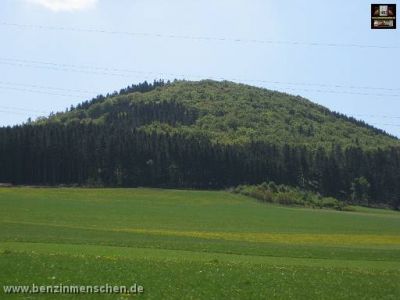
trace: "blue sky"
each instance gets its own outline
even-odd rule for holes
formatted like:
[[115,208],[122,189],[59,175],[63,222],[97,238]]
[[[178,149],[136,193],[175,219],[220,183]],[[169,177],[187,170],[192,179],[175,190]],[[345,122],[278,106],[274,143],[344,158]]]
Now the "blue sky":
[[[0,125],[10,125],[23,122],[30,116],[62,110],[98,94],[114,91],[133,83],[157,78],[174,79],[224,78],[300,95],[329,108],[364,120],[400,137],[400,82],[398,73],[400,66],[400,30],[370,30],[370,1],[352,0],[319,1],[211,0],[2,0],[0,6]],[[188,39],[167,37],[172,36],[209,37],[213,39]],[[350,45],[379,46],[375,47],[350,47]],[[253,42],[249,40],[266,41],[270,43]],[[334,43],[340,46],[325,46]],[[72,28],[85,30],[68,30]]]

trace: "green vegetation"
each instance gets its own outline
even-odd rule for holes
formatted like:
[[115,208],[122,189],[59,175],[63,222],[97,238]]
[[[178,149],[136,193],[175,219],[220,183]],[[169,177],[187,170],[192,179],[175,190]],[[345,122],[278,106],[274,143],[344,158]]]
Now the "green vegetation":
[[[33,284],[47,285],[58,284],[105,284],[130,285],[137,282],[145,287],[145,293],[138,298],[147,299],[353,299],[399,299],[400,292],[400,212],[353,207],[354,211],[346,212],[277,206],[260,202],[242,195],[224,192],[150,189],[110,189],[2,188],[0,192],[0,285]],[[30,299],[54,299],[53,295],[29,295]],[[130,299],[127,295],[101,297],[105,299]],[[0,294],[1,298],[19,299],[23,296],[7,296]],[[96,299],[100,297],[90,296],[84,299]]]
[[[165,85],[157,83],[155,89],[143,88],[136,88],[131,91],[146,91],[131,93],[127,90],[121,90],[122,95],[114,94],[104,98],[99,98],[91,104],[86,104],[66,113],[61,113],[51,117],[50,121],[63,123],[79,122],[88,123],[93,121],[97,124],[115,122],[116,117],[121,123],[125,118],[132,117],[131,110],[141,105],[144,113],[146,107],[155,110],[160,110],[160,113],[146,117],[142,114],[145,119],[137,124],[130,118],[129,124],[141,125],[142,129],[148,132],[169,133],[183,133],[197,135],[206,135],[213,143],[234,144],[244,144],[254,141],[259,141],[282,145],[287,144],[298,146],[308,146],[315,149],[321,146],[329,149],[332,144],[338,144],[344,147],[357,145],[364,149],[391,146],[400,146],[398,139],[362,122],[333,112],[302,97],[230,82],[219,82],[207,80],[197,82],[179,81]],[[49,122],[49,120],[42,120],[41,123]]]
[[[85,102],[66,112],[53,115],[48,118],[9,128],[0,128],[0,182],[9,183],[16,185],[136,187],[156,187],[206,189],[223,189],[244,184],[254,185],[270,181],[307,190],[342,201],[374,207],[389,207],[400,210],[400,157],[400,141],[366,124],[333,112],[302,98],[254,87],[228,82],[203,81],[197,82],[178,81],[165,84],[161,81],[151,85],[143,83],[104,97],[100,96],[89,102]],[[342,206],[329,199],[319,199],[302,199],[320,206]],[[288,202],[283,198],[277,202]]]
[[273,182],[266,183],[265,182],[259,185],[241,185],[232,190],[233,192],[252,197],[263,202],[274,203],[285,205],[291,205],[315,208],[329,208],[339,210],[349,210],[349,207],[343,202],[331,197],[323,197],[316,193],[302,190],[296,187],[291,187],[283,185],[277,185]]

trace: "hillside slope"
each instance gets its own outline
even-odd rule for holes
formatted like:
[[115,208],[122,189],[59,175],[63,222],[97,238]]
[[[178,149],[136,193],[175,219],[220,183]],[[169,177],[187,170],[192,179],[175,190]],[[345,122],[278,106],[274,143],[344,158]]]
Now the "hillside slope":
[[178,82],[164,84],[160,82],[151,85],[145,84],[134,86],[105,97],[100,96],[69,111],[11,128],[0,128],[0,182],[35,185],[50,185],[67,184],[130,187],[143,186],[152,187],[217,189],[246,184],[251,185],[272,182],[315,192],[349,202],[371,206],[382,205],[400,209],[400,153],[399,140],[371,126],[332,112],[305,99],[263,89],[227,82],[202,81],[198,82]]
[[226,144],[243,144],[253,141],[260,141],[275,144],[306,145],[312,148],[329,147],[333,144],[344,146],[359,146],[364,149],[391,146],[400,146],[400,141],[382,131],[360,121],[332,112],[326,108],[301,97],[230,82],[219,82],[207,80],[196,82],[178,81],[164,85],[143,93],[138,92],[111,96],[91,103],[66,113],[60,113],[50,118],[51,122],[59,122],[66,123],[75,122],[116,123],[131,127],[139,127],[148,131],[156,130],[160,132],[175,132],[206,135],[212,142]]

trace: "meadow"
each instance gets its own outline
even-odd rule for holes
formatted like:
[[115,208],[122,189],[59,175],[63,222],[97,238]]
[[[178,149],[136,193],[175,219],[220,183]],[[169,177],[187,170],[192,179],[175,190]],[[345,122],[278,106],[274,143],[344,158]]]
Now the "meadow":
[[[134,297],[146,299],[400,299],[400,213],[395,211],[353,207],[354,211],[344,212],[332,210],[288,207],[262,203],[242,195],[219,191],[202,191],[146,189],[1,188],[0,193],[0,285],[100,285],[105,284],[129,286],[136,283],[145,287],[142,295],[67,295],[66,299],[129,299]],[[5,295],[1,288],[0,299],[54,299],[54,295],[34,294]]]

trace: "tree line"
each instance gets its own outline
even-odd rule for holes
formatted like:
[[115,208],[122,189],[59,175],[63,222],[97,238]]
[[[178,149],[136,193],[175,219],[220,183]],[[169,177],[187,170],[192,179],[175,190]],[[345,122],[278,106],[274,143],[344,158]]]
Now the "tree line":
[[[41,125],[31,124],[0,128],[0,182],[7,183],[33,185],[81,185],[127,187],[147,186],[152,187],[197,188],[215,189],[247,184],[256,184],[272,181],[313,191],[345,201],[366,205],[386,205],[400,210],[400,149],[395,147],[375,150],[364,150],[357,146],[343,149],[338,145],[332,145],[331,149],[319,148],[314,150],[301,146],[271,144],[264,142],[251,142],[240,145],[224,145],[210,142],[209,138],[204,134],[166,133],[144,131],[130,126],[114,124],[101,124],[72,122],[68,124],[51,123]],[[183,111],[189,123],[191,117]]]

